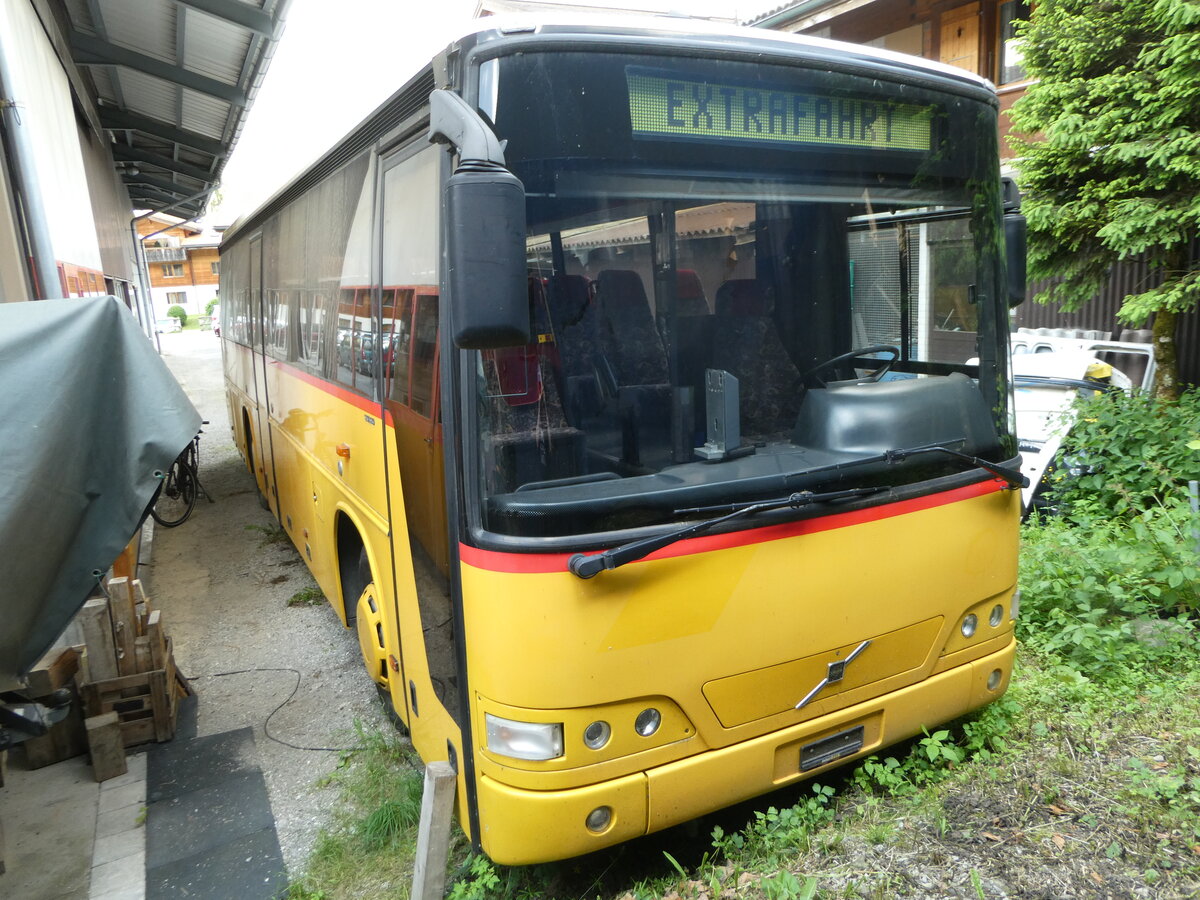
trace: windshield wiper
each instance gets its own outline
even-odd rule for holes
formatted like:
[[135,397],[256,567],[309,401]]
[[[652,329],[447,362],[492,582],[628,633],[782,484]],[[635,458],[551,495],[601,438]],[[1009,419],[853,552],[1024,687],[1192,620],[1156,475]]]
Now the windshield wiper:
[[1011,487],[1028,488],[1029,478],[1018,470],[984,460],[978,457],[963,453],[941,445],[931,445],[922,447],[889,451],[883,455],[887,463],[903,462],[907,457],[930,454],[945,455],[988,471],[1007,482]]
[[[809,505],[865,496],[890,489],[882,486],[818,493],[807,491],[797,492],[785,497],[743,505],[724,515],[689,525],[671,532],[630,542],[595,554],[575,553],[568,559],[568,569],[579,578],[588,579],[605,570],[614,568],[643,558],[651,553],[684,539],[701,534],[725,522],[765,511],[787,507],[799,509]],[[676,514],[697,512],[702,510],[676,510]]]
[[[737,506],[733,505],[674,510],[676,515],[701,513],[725,509],[731,510],[726,514],[659,535],[634,541],[594,554],[575,553],[568,560],[568,569],[579,578],[588,579],[603,571],[635,561],[678,541],[701,534],[723,523],[760,512],[788,507],[798,509],[816,503],[823,503],[864,496],[889,490],[891,486],[877,486],[818,493],[805,490],[780,498]],[[934,454],[948,457],[988,471],[1014,487],[1028,487],[1029,481],[1023,472],[939,445],[928,445],[912,448],[895,449],[873,456],[796,472],[791,476],[827,474],[879,463],[894,464],[903,462],[911,457]]]
[[882,463],[890,465],[903,462],[910,457],[932,454],[943,455],[986,470],[1007,482],[1010,486],[1024,488],[1029,484],[1028,477],[1018,470],[994,463],[953,449],[942,444],[931,444],[917,447],[890,450],[880,454],[848,461],[796,471],[789,474],[786,479],[848,471],[865,466]]

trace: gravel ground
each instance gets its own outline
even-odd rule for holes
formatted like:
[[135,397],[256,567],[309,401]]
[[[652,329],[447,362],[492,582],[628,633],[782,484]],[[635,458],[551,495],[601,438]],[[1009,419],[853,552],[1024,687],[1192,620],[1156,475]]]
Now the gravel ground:
[[356,745],[355,722],[372,727],[389,727],[362,664],[355,633],[344,629],[329,604],[288,606],[290,597],[316,584],[269,512],[260,507],[254,483],[234,445],[227,415],[219,341],[210,331],[162,334],[162,356],[208,424],[200,444],[200,480],[215,502],[198,499],[192,517],[178,528],[155,530],[151,556],[141,572],[151,598],[162,614],[180,669],[191,679],[198,698],[198,734],[207,735],[252,726],[274,814],[280,844],[290,877],[301,872],[320,827],[329,822],[337,791],[318,782],[340,764],[340,750]]

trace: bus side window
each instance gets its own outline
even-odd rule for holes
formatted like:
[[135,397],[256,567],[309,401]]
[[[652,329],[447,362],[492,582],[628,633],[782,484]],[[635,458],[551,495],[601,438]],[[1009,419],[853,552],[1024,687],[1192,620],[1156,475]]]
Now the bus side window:
[[432,390],[434,382],[435,354],[437,343],[438,296],[434,294],[419,294],[416,299],[417,304],[413,327],[412,345],[412,380],[410,406],[417,413],[428,418],[434,418],[432,403]]
[[267,323],[266,346],[267,352],[276,359],[283,360],[289,360],[288,346],[289,308],[287,292],[274,290],[267,292],[267,308],[266,317]]
[[[410,395],[410,369],[412,322],[413,288],[397,289],[391,328],[391,336],[390,349],[385,357],[385,375],[391,378],[389,389],[390,399],[405,405],[409,405]],[[388,311],[385,304],[385,324]]]

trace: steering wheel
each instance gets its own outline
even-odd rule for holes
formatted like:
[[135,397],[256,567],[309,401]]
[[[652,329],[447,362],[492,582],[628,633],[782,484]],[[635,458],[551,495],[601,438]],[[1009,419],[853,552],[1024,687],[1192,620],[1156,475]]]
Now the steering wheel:
[[[881,363],[878,367],[861,378],[851,379],[856,383],[873,383],[878,381],[889,371],[900,356],[900,349],[894,345],[880,345],[868,346],[850,351],[824,361],[803,373],[802,380],[804,384],[813,387],[825,387],[829,382],[818,374],[835,368],[851,361],[866,362],[860,358],[869,354],[882,353],[890,354],[890,358],[868,361]],[[864,366],[857,366],[854,368],[867,368]]]

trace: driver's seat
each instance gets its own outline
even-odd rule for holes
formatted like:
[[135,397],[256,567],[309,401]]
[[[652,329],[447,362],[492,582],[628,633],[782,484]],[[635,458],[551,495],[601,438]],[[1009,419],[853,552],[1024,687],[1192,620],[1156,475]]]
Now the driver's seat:
[[720,337],[714,341],[711,367],[724,370],[735,376],[739,383],[742,434],[752,438],[786,437],[794,427],[802,396],[800,373],[785,350],[772,316],[770,298],[751,279],[725,283],[718,292],[713,332]]

